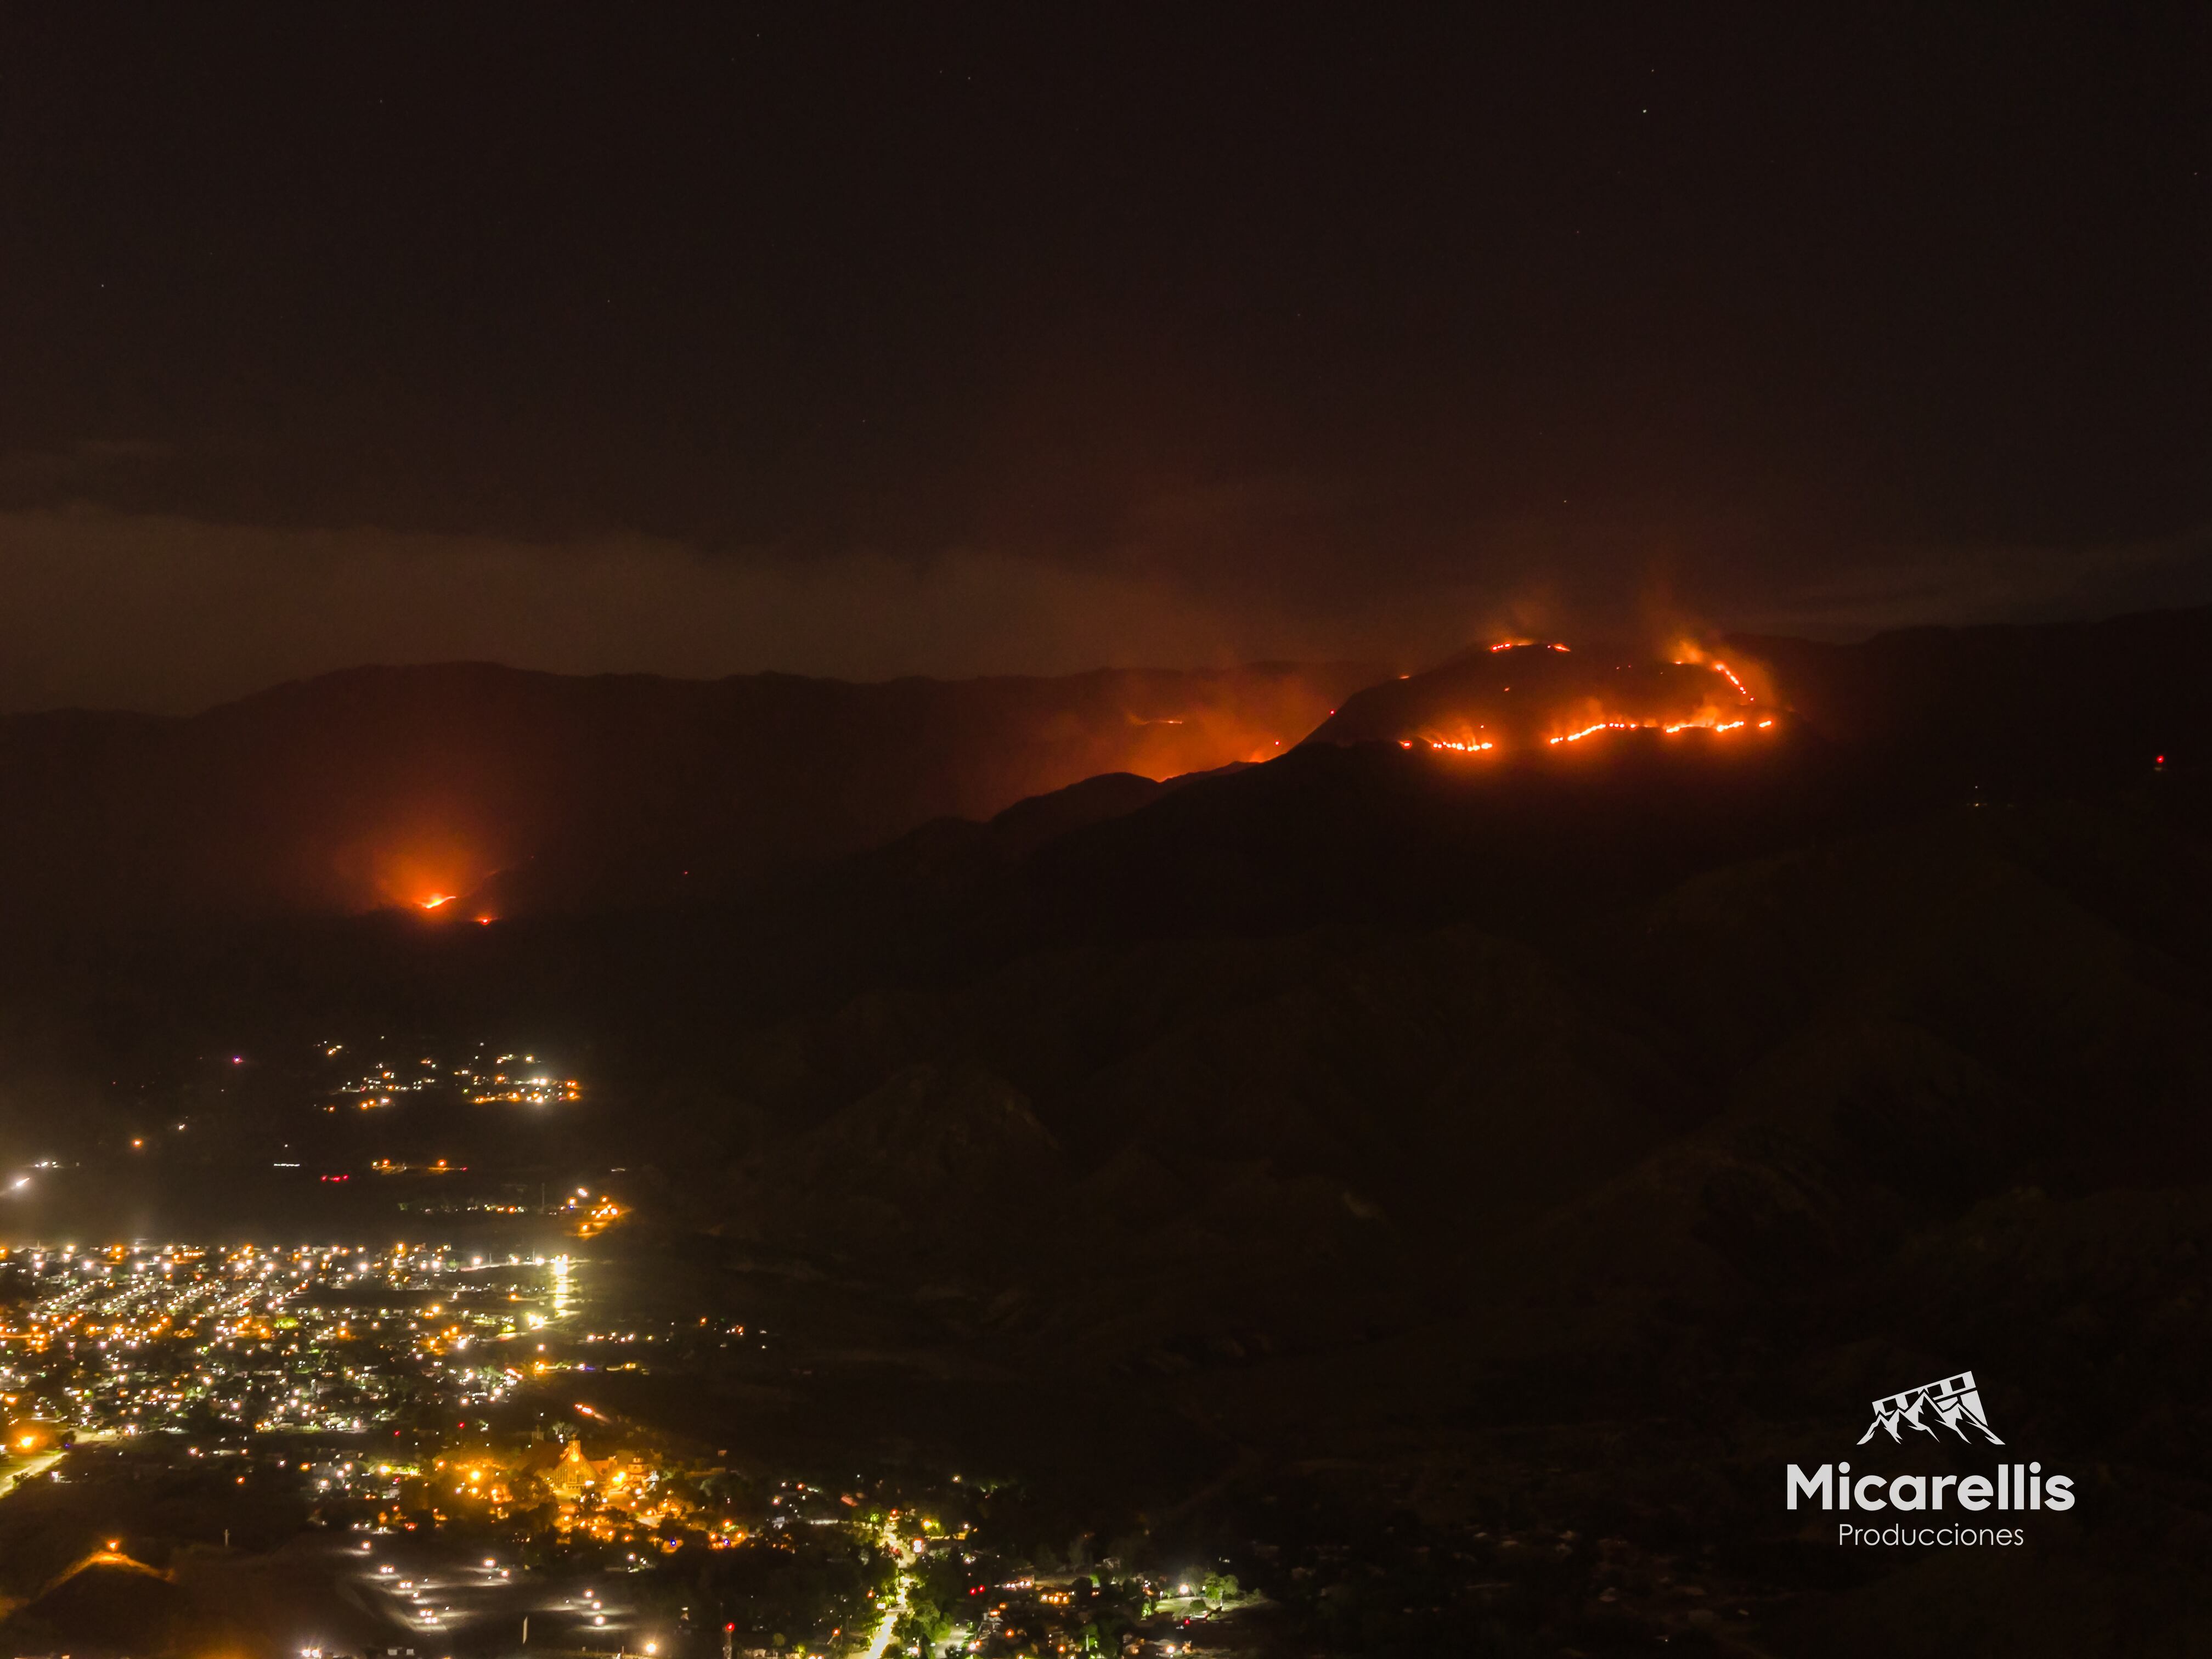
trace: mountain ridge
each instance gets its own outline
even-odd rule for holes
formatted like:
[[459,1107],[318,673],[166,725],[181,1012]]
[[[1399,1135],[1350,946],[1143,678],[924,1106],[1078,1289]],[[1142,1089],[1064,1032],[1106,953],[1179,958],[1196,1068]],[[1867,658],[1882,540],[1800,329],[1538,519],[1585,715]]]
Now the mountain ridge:
[[358,668],[273,688],[191,716],[155,717],[73,711],[0,717],[0,785],[12,805],[0,825],[0,888],[25,919],[264,912],[342,912],[477,892],[496,874],[507,906],[558,908],[722,896],[740,890],[784,860],[858,851],[944,815],[982,817],[1018,799],[1115,770],[1164,776],[1209,768],[1297,740],[1341,691],[1376,672],[1361,665],[1268,665],[1194,672],[1103,670],[1072,677],[848,683],[780,674],[688,682],[641,675],[568,677],[483,663]]

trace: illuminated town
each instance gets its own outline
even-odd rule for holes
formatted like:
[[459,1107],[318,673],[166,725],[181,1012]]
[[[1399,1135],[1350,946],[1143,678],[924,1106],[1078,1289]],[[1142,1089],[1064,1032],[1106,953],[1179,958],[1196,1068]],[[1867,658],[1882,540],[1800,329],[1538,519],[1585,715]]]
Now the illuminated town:
[[478,1355],[566,1312],[567,1260],[511,1261],[495,1269],[404,1244],[380,1253],[331,1246],[276,1253],[246,1246],[226,1253],[180,1246],[16,1249],[0,1258],[0,1272],[29,1288],[32,1298],[0,1326],[0,1376],[9,1408],[26,1426],[9,1428],[13,1444],[88,1431],[126,1437],[160,1431],[358,1433],[402,1400],[426,1396],[474,1405],[501,1397],[516,1374]]
[[[500,1103],[544,1106],[575,1103],[583,1097],[580,1080],[555,1075],[556,1068],[532,1054],[502,1053],[488,1056],[480,1045],[463,1064],[448,1066],[429,1054],[411,1060],[376,1059],[332,1085],[324,1111],[335,1113],[349,1107],[366,1110],[389,1108],[407,1097],[450,1094],[477,1106]],[[337,1060],[347,1053],[346,1044],[331,1042],[322,1049],[325,1059]]]
[[[0,1519],[86,1489],[167,1483],[287,1508],[320,1543],[305,1559],[338,1628],[298,1631],[298,1648],[324,1656],[439,1642],[457,1651],[495,1652],[523,1642],[648,1655],[717,1651],[720,1637],[753,1657],[954,1653],[1178,1652],[1190,1626],[1237,1601],[1233,1577],[1173,1587],[1102,1571],[1045,1576],[975,1541],[971,1523],[993,1486],[950,1476],[823,1482],[739,1468],[725,1449],[689,1443],[571,1395],[586,1378],[651,1370],[662,1354],[676,1370],[761,1344],[745,1326],[700,1318],[681,1329],[594,1328],[580,1257],[465,1255],[445,1246],[384,1247],[21,1246],[0,1254],[9,1303],[0,1330],[0,1387],[7,1413]],[[123,1521],[62,1573],[150,1571],[135,1552],[173,1549],[141,1521]],[[233,1528],[209,1519],[227,1551]]]

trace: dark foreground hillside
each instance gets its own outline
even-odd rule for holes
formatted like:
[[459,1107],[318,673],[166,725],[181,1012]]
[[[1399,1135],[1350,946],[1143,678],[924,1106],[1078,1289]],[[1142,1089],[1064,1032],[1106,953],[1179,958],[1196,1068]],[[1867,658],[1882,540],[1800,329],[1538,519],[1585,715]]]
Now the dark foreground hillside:
[[[1588,1644],[1594,1627],[1687,1638],[1720,1601],[1759,1652],[1946,1651],[1960,1631],[2003,1631],[2014,1652],[2155,1651],[2195,1628],[2212,1482],[2212,1431],[2197,1383],[2212,1361],[2202,1265],[2212,1241],[2212,1018],[2206,848],[2147,796],[1940,808],[1719,866],[1544,927],[1390,919],[1055,942],[944,980],[913,979],[761,1024],[726,1004],[711,1071],[655,1078],[647,1041],[602,1032],[621,1097],[574,1129],[627,1164],[645,1236],[742,1278],[791,1274],[802,1310],[827,1291],[878,1308],[916,1355],[1160,1407],[1223,1445],[1227,1466],[1162,1510],[1072,1442],[1048,1460],[1074,1498],[1066,1525],[1157,1532],[1161,1547],[1284,1550],[1271,1591],[1316,1632],[1343,1628],[1351,1590],[1300,1599],[1343,1539],[1380,1562],[1385,1525],[1436,1543],[1485,1534],[1556,1552],[1565,1578],[1537,1586],[1493,1562],[1500,1629]],[[1827,1523],[1781,1508],[1782,1467],[1881,1455],[1856,1444],[1875,1395],[1964,1367],[1974,1369],[2005,1443],[2080,1481],[2076,1510],[2035,1520],[2028,1553],[1839,1553]],[[1409,1650],[1448,1637],[1419,1601],[1358,1603],[1355,1650]],[[1975,1454],[1928,1446],[1891,1465],[1971,1472]]]
[[[1473,927],[1164,941],[1025,957],[956,991],[878,994],[742,1044],[731,1085],[745,1107],[797,1128],[726,1168],[699,1215],[734,1248],[795,1251],[915,1299],[975,1343],[1042,1369],[1110,1370],[1167,1394],[1247,1449],[1243,1498],[1264,1508],[1288,1481],[1320,1480],[1343,1505],[1401,1504],[1427,1524],[1516,1525],[1680,1553],[1753,1611],[1761,1650],[1943,1652],[1963,1630],[2002,1630],[2011,1651],[2148,1651],[2202,1629],[2205,1529],[2212,1524],[2212,1316],[2201,1291],[2212,1223],[2212,1009],[2206,849],[2124,803],[1957,809],[1710,873],[1549,939],[1496,937]],[[1781,1504],[1783,1466],[1850,1457],[1875,1395],[1966,1366],[1977,1370],[2007,1443],[2082,1483],[2071,1515],[2037,1518],[2033,1553],[1855,1558]],[[1972,1455],[1930,1449],[1936,1469],[1972,1469]]]

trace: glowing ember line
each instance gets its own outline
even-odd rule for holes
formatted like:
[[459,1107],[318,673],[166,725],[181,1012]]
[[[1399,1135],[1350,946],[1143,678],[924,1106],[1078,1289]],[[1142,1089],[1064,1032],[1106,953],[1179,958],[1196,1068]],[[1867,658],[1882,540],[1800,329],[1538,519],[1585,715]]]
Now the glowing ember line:
[[1565,742],[1573,742],[1603,731],[1613,730],[1633,730],[1643,729],[1641,722],[1616,720],[1601,722],[1565,735],[1549,738],[1549,743],[1555,744]]
[[418,902],[419,907],[427,910],[434,910],[451,902],[456,896],[449,894],[436,894]]
[[[1674,735],[1686,731],[1701,729],[1719,734],[1740,729],[1751,723],[1747,720],[1722,722],[1697,720],[1662,725],[1656,721],[1613,720],[1600,722],[1570,733],[1548,738],[1553,744],[1576,741],[1604,731],[1650,729],[1655,727],[1666,735]],[[1770,718],[1757,722],[1758,729],[1771,729],[1775,722]]]
[[1728,678],[1740,694],[1747,699],[1751,698],[1752,695],[1739,678],[1725,664],[1717,661],[1710,665],[1715,671]]

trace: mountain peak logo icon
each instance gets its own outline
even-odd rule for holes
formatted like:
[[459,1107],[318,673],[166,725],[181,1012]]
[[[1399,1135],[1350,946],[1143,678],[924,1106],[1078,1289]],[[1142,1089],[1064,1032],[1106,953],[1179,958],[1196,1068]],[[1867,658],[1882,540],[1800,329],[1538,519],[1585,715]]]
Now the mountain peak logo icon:
[[1902,1442],[1901,1427],[1907,1426],[1936,1436],[1940,1427],[1970,1443],[1969,1427],[1991,1444],[2003,1443],[1990,1427],[1972,1371],[1966,1371],[1872,1401],[1875,1419],[1857,1443],[1865,1444],[1879,1431],[1886,1431],[1893,1441]]

